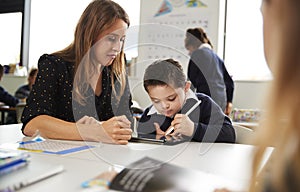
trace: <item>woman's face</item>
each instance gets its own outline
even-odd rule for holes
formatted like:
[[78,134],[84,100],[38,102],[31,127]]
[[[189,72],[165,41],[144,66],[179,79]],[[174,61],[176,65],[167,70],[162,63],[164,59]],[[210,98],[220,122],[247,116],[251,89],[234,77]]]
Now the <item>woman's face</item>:
[[148,89],[148,94],[154,106],[157,110],[160,113],[168,117],[172,117],[181,109],[184,102],[186,98],[186,94],[189,89],[189,84],[188,86],[187,84],[185,88],[178,88],[174,89],[174,88],[167,85],[159,85],[155,86],[148,86],[147,91]]
[[190,55],[198,48],[192,45],[187,45],[187,41],[189,41],[188,37],[187,36],[184,40],[185,47],[188,52],[188,55]]
[[120,53],[124,43],[126,33],[128,26],[123,20],[119,19],[108,29],[102,33],[98,36],[97,41],[94,46],[94,49],[97,62],[103,66],[107,66],[112,64],[113,61],[119,53]]

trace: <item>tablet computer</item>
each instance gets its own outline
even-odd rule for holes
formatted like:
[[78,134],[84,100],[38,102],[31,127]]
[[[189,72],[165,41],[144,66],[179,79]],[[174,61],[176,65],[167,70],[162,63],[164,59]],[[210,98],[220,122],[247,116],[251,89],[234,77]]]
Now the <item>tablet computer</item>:
[[191,139],[191,137],[183,136],[185,135],[175,136],[167,136],[161,135],[158,139],[155,134],[138,134],[138,137],[133,137],[128,141],[133,142],[147,143],[154,144],[160,144],[169,145],[173,145],[181,143],[190,141]]

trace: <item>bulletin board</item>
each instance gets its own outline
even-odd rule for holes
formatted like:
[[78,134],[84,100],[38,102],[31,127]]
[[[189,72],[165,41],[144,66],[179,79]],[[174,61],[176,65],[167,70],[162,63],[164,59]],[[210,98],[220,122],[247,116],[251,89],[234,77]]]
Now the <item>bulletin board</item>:
[[185,69],[189,59],[188,53],[184,46],[185,33],[187,28],[200,27],[204,28],[214,46],[214,49],[217,49],[220,23],[219,17],[220,9],[220,0],[145,0],[141,0],[139,35],[138,52],[138,63],[140,66],[137,71],[142,73],[147,64],[153,62],[153,60],[169,58],[170,57],[181,62]]

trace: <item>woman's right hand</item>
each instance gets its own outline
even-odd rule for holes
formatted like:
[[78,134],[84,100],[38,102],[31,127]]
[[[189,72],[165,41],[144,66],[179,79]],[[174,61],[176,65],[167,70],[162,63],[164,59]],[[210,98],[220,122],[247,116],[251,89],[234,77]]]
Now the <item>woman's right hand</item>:
[[130,140],[132,135],[131,122],[127,119],[125,115],[121,115],[123,116],[116,116],[106,121],[102,121],[101,124],[107,135],[111,138],[111,142],[113,143],[120,144],[128,144],[128,140]]

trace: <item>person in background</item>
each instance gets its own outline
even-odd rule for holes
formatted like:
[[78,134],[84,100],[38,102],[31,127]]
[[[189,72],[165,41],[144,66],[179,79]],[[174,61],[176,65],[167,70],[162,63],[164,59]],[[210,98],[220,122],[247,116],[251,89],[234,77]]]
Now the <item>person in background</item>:
[[[195,93],[190,89],[191,83],[187,81],[182,67],[179,62],[172,59],[157,60],[146,68],[144,76],[144,87],[148,94],[151,100],[153,105],[147,108],[144,112],[138,124],[137,133],[148,134],[157,134],[164,135],[174,126],[174,130],[171,135],[176,136],[181,134],[190,137],[193,141],[204,142],[222,142],[235,143],[235,133],[230,120],[223,112],[221,108],[208,96],[202,93]],[[201,103],[188,115],[184,114],[200,100]]]
[[223,61],[212,49],[213,47],[207,35],[203,29],[199,27],[200,28],[191,28],[187,29],[186,34],[185,41],[184,39],[185,47],[189,53],[190,57],[187,74],[189,79],[192,83],[193,88],[198,92],[203,93],[210,96],[222,109],[227,116],[231,113],[234,88],[234,83],[225,66]]
[[27,77],[28,84],[20,86],[16,91],[15,93],[15,97],[19,98],[20,99],[26,99],[29,95],[36,78],[38,70],[37,68],[32,68],[29,73],[28,78]]
[[[23,85],[16,90],[15,95],[16,99],[17,98],[21,100],[19,101],[26,102],[26,100],[29,95],[33,85],[35,81],[38,70],[37,68],[32,68],[29,73],[29,75],[27,79],[29,84]],[[9,113],[8,111],[6,122],[9,124],[19,123],[18,122],[17,111],[10,111]],[[23,111],[22,110],[18,112],[19,114]],[[20,110],[19,108],[18,110]]]
[[84,11],[80,18],[75,30],[74,41],[64,49],[51,54],[45,54],[41,56],[38,62],[38,75],[32,90],[27,100],[27,104],[23,111],[22,118],[23,125],[22,130],[25,135],[30,136],[34,136],[37,132],[44,137],[55,139],[80,140],[96,141],[109,143],[126,144],[131,137],[132,131],[131,127],[132,115],[130,108],[132,103],[127,74],[125,68],[123,48],[127,29],[130,23],[127,13],[116,2],[109,0],[93,0]]
[[[11,107],[15,107],[19,102],[19,99],[8,93],[4,88],[0,86],[0,102],[1,102],[5,105],[7,105]],[[0,63],[0,82],[2,78],[4,73],[4,68]]]
[[[300,48],[300,25],[299,21],[300,17],[300,1],[296,0],[262,0],[261,8],[263,19],[264,52],[266,60],[273,74],[273,80],[269,95],[266,99],[267,103],[265,117],[257,131],[256,144],[258,147],[253,160],[253,172],[251,184],[249,190],[257,192],[263,191],[268,192],[294,191],[296,192],[300,191],[300,91],[299,87],[300,77],[300,56],[299,52]],[[269,145],[275,148],[271,158],[268,162],[266,171],[260,172],[260,168],[264,155],[265,150]],[[225,189],[215,191],[229,191]]]
[[[5,106],[15,107],[20,101],[20,100],[7,92],[4,88],[0,86],[0,99],[1,105],[7,105]],[[16,114],[15,111],[10,111],[7,116],[6,119],[0,119],[4,122],[1,122],[7,124],[15,123],[17,122],[16,118]],[[0,82],[2,78],[4,73],[4,68],[0,63]]]

